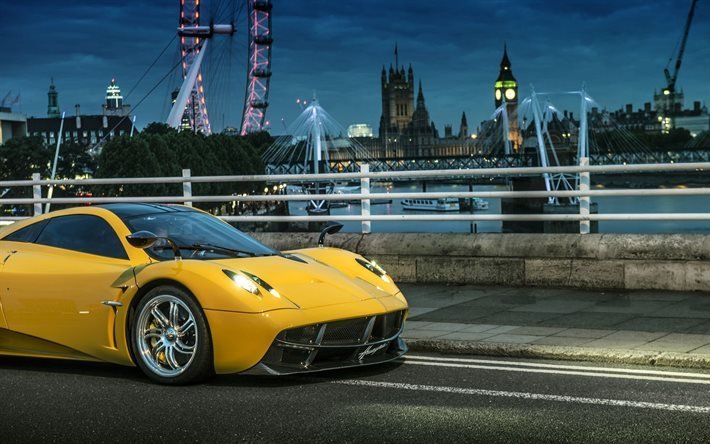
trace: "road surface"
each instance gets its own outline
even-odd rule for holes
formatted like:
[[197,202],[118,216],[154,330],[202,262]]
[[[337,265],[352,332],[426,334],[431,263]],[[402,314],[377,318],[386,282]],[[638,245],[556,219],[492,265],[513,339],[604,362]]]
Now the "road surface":
[[240,376],[219,376],[206,384],[184,387],[166,387],[152,384],[135,369],[102,364],[0,357],[0,442],[56,441],[61,442],[101,441],[200,442],[614,442],[710,442],[710,372],[646,367],[614,367],[583,363],[494,359],[466,356],[436,356],[411,353],[404,360],[383,366],[286,378]]

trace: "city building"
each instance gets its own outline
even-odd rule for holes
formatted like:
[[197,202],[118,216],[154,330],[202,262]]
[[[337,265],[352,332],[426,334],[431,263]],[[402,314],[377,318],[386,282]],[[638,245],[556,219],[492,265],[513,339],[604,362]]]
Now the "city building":
[[350,138],[356,137],[371,138],[373,137],[373,131],[372,127],[366,124],[353,124],[348,127],[347,131]]
[[[422,81],[415,83],[414,68],[410,64],[407,69],[399,63],[397,46],[395,48],[395,63],[387,69],[383,65],[381,73],[382,112],[380,120],[378,138],[357,135],[358,141],[367,148],[374,158],[404,158],[470,155],[470,144],[468,137],[468,125],[464,112],[458,132],[455,136],[451,125],[442,139],[427,109]],[[415,102],[415,84],[417,89]]]
[[[133,123],[129,115],[119,115],[118,112],[123,109],[122,98],[119,102],[118,97],[112,96],[111,112],[116,111],[118,114],[82,115],[80,105],[76,104],[74,116],[65,116],[62,123],[57,90],[52,78],[48,94],[48,108],[47,117],[31,117],[26,119],[26,134],[42,138],[46,144],[53,145],[60,139],[64,142],[74,142],[86,145],[94,149],[98,149],[107,141],[117,136],[130,135],[134,130]],[[109,107],[108,101],[104,106],[105,111]],[[113,89],[112,94],[117,93]]]
[[686,109],[674,114],[672,117],[672,122],[673,128],[680,128],[688,130],[693,137],[697,137],[701,133],[705,131],[710,131],[710,115],[707,106],[701,106],[701,102],[695,101],[692,109]]
[[[512,65],[507,50],[507,45],[504,45],[503,55],[500,64],[499,74],[493,85],[492,93],[495,112],[493,119],[481,122],[478,132],[481,137],[476,141],[475,154],[483,154],[493,152],[507,152],[511,154],[519,152],[523,146],[523,135],[520,127],[518,109],[518,83],[512,71]],[[527,122],[523,121],[523,129],[526,129]],[[507,130],[504,129],[507,124]]]
[[609,113],[603,112],[600,113],[597,108],[593,108],[591,112],[593,127],[606,127],[612,125],[613,119],[613,126],[634,132],[643,132],[651,134],[656,134],[661,133],[664,129],[670,129],[670,118],[665,119],[657,109],[653,109],[650,102],[646,102],[643,108],[636,109],[635,111],[632,104],[626,104],[624,108]]
[[27,120],[25,116],[21,114],[12,112],[11,107],[0,107],[0,145],[4,144],[7,140],[14,138],[27,136]]
[[507,45],[504,45],[504,53],[500,65],[499,75],[494,85],[494,97],[496,110],[505,104],[508,123],[508,140],[510,141],[512,150],[516,153],[520,148],[522,141],[518,119],[518,83],[512,72],[512,66],[507,51]]
[[414,90],[415,86],[414,71],[410,64],[406,73],[404,66],[399,67],[397,51],[395,48],[395,67],[390,66],[388,74],[383,65],[381,76],[382,110],[379,133],[380,138],[388,143],[402,142],[405,146],[414,147],[420,147],[424,145],[432,145],[438,137],[438,133],[426,107],[421,79],[419,83],[416,105],[414,99]]
[[402,134],[411,123],[414,111],[414,72],[411,64],[406,75],[403,65],[400,69],[399,65],[397,49],[395,47],[395,67],[390,65],[388,74],[383,64],[381,75],[382,112],[379,131],[380,138],[395,137],[400,134]]
[[48,107],[47,116],[50,118],[56,118],[60,117],[60,109],[58,99],[58,93],[55,86],[53,76],[51,80],[48,93]]
[[703,131],[710,131],[710,115],[707,108],[699,101],[694,101],[692,109],[676,109],[675,113],[669,114],[664,109],[652,108],[651,102],[645,102],[644,107],[634,111],[633,104],[628,104],[623,108],[609,113],[599,112],[596,108],[592,109],[593,122],[600,122],[601,126],[610,125],[611,120],[615,126],[634,132],[644,132],[650,134],[668,133],[672,129],[687,129],[694,138]]
[[116,116],[121,116],[121,117],[130,115],[131,107],[130,105],[124,104],[120,88],[116,83],[115,79],[112,79],[107,88],[105,100],[105,104],[102,105],[103,111],[103,115]]

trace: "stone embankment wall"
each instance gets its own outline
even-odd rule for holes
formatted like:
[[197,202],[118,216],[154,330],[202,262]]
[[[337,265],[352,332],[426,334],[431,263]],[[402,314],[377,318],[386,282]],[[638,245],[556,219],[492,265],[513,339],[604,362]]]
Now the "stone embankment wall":
[[[399,282],[469,284],[516,286],[545,286],[599,289],[623,289],[690,290],[710,291],[710,235],[526,234],[441,234],[377,233],[373,234],[337,234],[326,238],[326,245],[347,249],[375,259]],[[253,233],[254,238],[283,251],[316,246],[318,234],[314,233]]]

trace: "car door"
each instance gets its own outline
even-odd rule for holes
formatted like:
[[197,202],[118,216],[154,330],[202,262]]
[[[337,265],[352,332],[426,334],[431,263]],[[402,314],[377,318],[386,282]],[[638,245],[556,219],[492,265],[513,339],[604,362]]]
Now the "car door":
[[1,277],[4,264],[14,252],[14,251],[7,248],[3,245],[3,248],[0,249],[0,258],[3,262],[0,262],[0,329],[6,329],[8,328],[3,309],[3,294],[2,281]]
[[2,303],[2,294],[0,294],[0,329],[6,329],[8,328],[7,323],[5,319]]
[[44,220],[28,225],[5,236],[0,241],[0,328],[9,329],[3,308],[3,299],[7,300],[6,290],[8,289],[3,285],[5,275],[3,272],[5,269],[5,265],[12,256],[17,253],[17,247],[34,241],[46,225],[47,221]]
[[119,278],[131,269],[131,264],[121,243],[113,229],[105,220],[95,215],[81,214],[51,218],[34,242],[18,242],[13,254],[5,261],[2,271],[3,302],[5,317],[10,330],[56,343],[94,357],[110,360],[115,353],[114,323],[115,315],[114,309],[101,302],[117,300],[123,291],[115,285]]

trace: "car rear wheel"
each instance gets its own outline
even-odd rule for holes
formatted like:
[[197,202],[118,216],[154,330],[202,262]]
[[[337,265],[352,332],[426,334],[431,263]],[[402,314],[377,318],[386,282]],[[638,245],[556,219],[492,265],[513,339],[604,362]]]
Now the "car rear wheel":
[[164,384],[176,385],[194,383],[209,377],[214,373],[212,358],[212,341],[203,312],[193,297],[182,289],[172,286],[159,286],[149,291],[140,301],[136,309],[131,328],[133,349],[136,363],[143,372],[154,381]]

